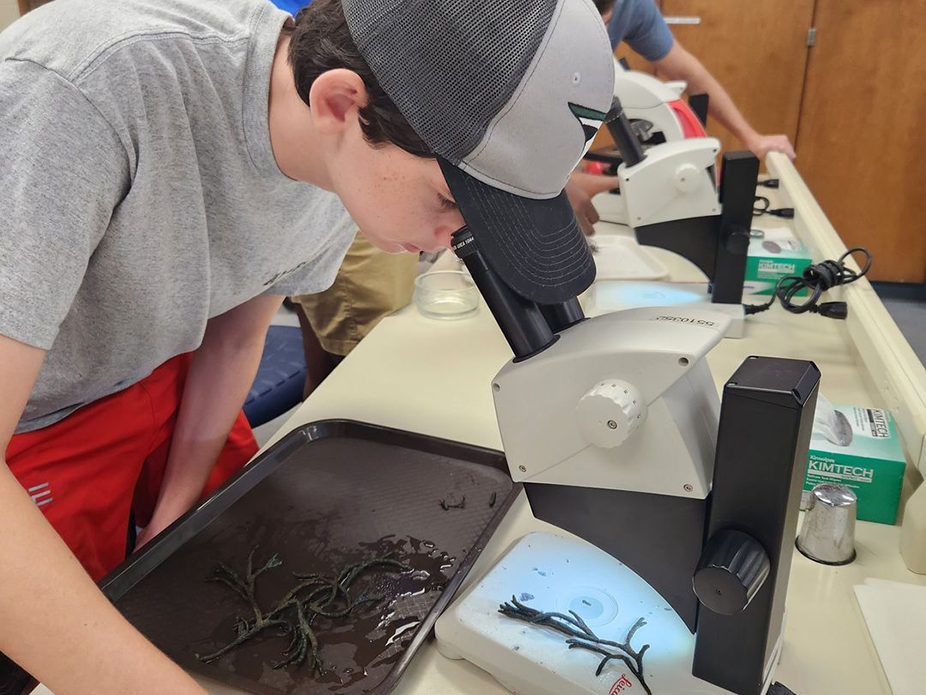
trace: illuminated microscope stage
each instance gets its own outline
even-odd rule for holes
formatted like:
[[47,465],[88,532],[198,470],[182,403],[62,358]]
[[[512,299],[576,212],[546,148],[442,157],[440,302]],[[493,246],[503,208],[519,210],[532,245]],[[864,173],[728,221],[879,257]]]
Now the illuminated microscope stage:
[[668,313],[674,307],[697,307],[731,316],[731,324],[724,337],[729,338],[742,338],[744,331],[744,310],[742,304],[730,304],[712,303],[707,282],[679,283],[669,282],[608,280],[595,282],[584,297],[582,303],[587,316],[596,316],[617,311],[641,307],[665,307]]
[[[498,613],[500,604],[511,601],[512,595],[526,606],[543,612],[578,613],[599,639],[624,643],[631,627],[642,617],[647,622],[634,633],[630,645],[636,651],[649,644],[643,656],[643,676],[652,695],[732,695],[729,691],[712,685],[691,675],[694,637],[671,607],[647,583],[625,565],[590,544],[545,533],[532,533],[515,542],[487,575],[467,590],[437,621],[436,632],[440,653],[451,659],[465,659],[487,671],[505,687],[519,695],[616,695],[621,692],[645,694],[645,689],[626,664],[619,660],[608,661],[599,677],[595,674],[603,656],[583,649],[568,649],[567,635],[547,627],[533,625]],[[778,663],[779,644],[771,663]],[[763,693],[772,679],[770,674]]]

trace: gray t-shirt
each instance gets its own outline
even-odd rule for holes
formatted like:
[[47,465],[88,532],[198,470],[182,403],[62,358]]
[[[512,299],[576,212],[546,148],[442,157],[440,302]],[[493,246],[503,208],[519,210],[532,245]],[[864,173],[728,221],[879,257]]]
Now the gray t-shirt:
[[608,25],[608,31],[611,41],[612,47],[616,47],[621,41],[626,41],[635,52],[651,62],[666,57],[674,42],[673,36],[659,10],[653,0],[616,0],[613,9],[613,15]]
[[286,14],[263,0],[59,0],[30,13],[0,35],[0,334],[49,351],[17,431],[29,431],[58,421],[76,408],[138,382],[171,357],[200,346],[207,320],[263,293],[304,295],[330,287],[355,230],[336,195],[285,177],[273,158],[268,125],[269,72]]

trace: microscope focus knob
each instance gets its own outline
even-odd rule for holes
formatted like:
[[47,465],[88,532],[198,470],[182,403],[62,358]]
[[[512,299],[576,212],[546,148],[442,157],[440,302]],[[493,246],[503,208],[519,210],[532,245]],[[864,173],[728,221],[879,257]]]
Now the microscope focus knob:
[[724,615],[734,615],[745,610],[764,583],[770,573],[770,560],[763,546],[751,536],[743,532],[731,529],[726,529],[715,532],[705,546],[693,578],[693,589],[700,602],[711,611]]
[[731,254],[738,255],[747,255],[750,241],[750,230],[737,224],[730,229],[725,239],[725,247]]
[[675,171],[674,184],[679,191],[685,193],[690,193],[696,190],[700,187],[702,178],[704,175],[704,171],[699,169],[697,166],[689,162],[678,166]]
[[626,382],[616,379],[610,379],[601,382],[588,391],[580,400],[576,409],[580,429],[588,440],[596,446],[604,448],[612,448],[621,445],[645,419],[646,411],[645,403],[637,388]]

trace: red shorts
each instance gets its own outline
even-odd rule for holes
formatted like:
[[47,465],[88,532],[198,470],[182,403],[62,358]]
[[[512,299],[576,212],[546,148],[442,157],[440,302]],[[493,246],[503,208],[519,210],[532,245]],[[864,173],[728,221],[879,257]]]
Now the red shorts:
[[[144,527],[151,518],[161,485],[190,359],[188,354],[171,359],[135,385],[83,407],[57,423],[38,430],[13,436],[6,452],[8,466],[94,580],[98,580],[125,559],[130,511],[137,526]],[[210,493],[241,468],[259,450],[243,411],[238,417],[202,494]]]

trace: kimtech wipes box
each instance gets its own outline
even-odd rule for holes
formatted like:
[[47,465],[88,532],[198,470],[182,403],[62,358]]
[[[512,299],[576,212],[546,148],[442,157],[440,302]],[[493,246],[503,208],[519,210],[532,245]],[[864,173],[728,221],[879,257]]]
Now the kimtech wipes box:
[[821,396],[817,407],[803,491],[801,509],[805,507],[811,490],[819,483],[835,483],[847,486],[854,491],[858,499],[857,516],[859,520],[891,524],[896,522],[905,468],[905,458],[895,424],[889,412],[883,409],[838,405],[831,405]]
[[[807,249],[793,234],[788,228],[765,228],[759,232],[765,236],[751,238],[748,249],[744,285],[744,293],[768,296],[772,294],[779,279],[791,275],[799,276],[812,262],[811,256]],[[802,290],[799,296],[805,295],[807,290]]]

